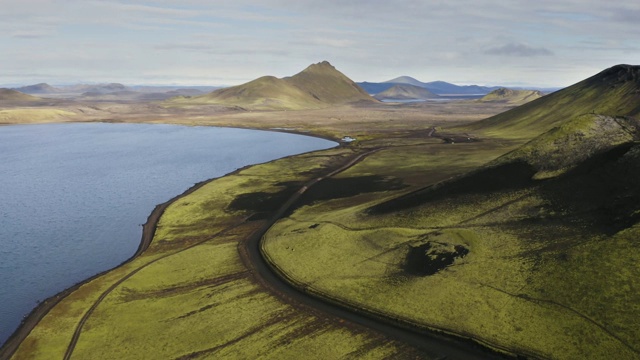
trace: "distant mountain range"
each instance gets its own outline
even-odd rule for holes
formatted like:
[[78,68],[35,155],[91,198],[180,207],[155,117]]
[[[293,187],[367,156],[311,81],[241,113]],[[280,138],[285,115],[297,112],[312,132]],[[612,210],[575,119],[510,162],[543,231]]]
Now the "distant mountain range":
[[219,88],[220,87],[204,86],[185,87],[175,86],[128,86],[118,83],[96,84],[79,84],[55,87],[45,83],[41,83],[32,85],[10,89],[22,94],[37,95],[52,98],[73,98],[84,99],[94,101],[150,101],[165,100],[172,97],[179,96],[197,96]]
[[6,101],[29,102],[33,102],[43,100],[41,99],[15,90],[3,88],[0,88],[0,101]]
[[62,92],[62,90],[45,83],[41,83],[32,85],[11,89],[25,94],[35,95],[44,94],[51,94],[58,93]]
[[61,87],[55,87],[45,83],[41,83],[37,84],[12,89],[22,93],[34,95],[35,94],[39,95],[48,94],[73,93],[108,93],[127,90],[126,86],[118,83],[102,84],[80,84]]
[[422,87],[409,84],[396,84],[391,87],[381,92],[376,94],[374,97],[379,100],[424,100],[429,99],[440,98],[440,96]]
[[301,72],[291,77],[279,78],[271,76],[264,76],[244,84],[217,90],[206,95],[191,97],[180,97],[171,99],[167,102],[174,105],[186,105],[213,104],[242,107],[246,109],[267,110],[284,110],[313,109],[358,102],[377,102],[371,96],[349,78],[337,70],[327,60],[319,63],[311,65]]
[[[193,101],[212,103],[234,104],[238,106],[273,108],[317,108],[331,104],[346,103],[361,100],[371,101],[369,94],[380,100],[423,100],[436,98],[440,95],[484,95],[506,87],[496,86],[458,85],[442,81],[422,82],[409,76],[401,76],[381,83],[367,82],[354,82],[325,61],[311,66],[296,75],[280,79],[273,77],[263,77],[242,85],[226,88],[206,86],[128,86],[118,83],[92,84],[81,84],[58,86],[42,83],[20,87],[11,89],[26,94],[57,98],[80,97],[98,101],[133,100],[142,101],[163,100],[178,96],[193,97]],[[530,88],[547,93],[559,90],[555,88]],[[512,86],[511,90],[524,90]],[[214,94],[205,94],[213,90]]]
[[[490,86],[468,85],[458,85],[442,81],[422,82],[409,76],[402,76],[383,82],[362,82],[356,83],[371,95],[375,95],[387,90],[396,85],[407,84],[419,87],[426,89],[435,94],[440,95],[486,95],[493,91],[505,87],[503,86]],[[530,90],[538,90],[546,93],[558,90],[558,88],[530,88]],[[514,90],[522,90],[523,88],[517,87],[513,87]]]

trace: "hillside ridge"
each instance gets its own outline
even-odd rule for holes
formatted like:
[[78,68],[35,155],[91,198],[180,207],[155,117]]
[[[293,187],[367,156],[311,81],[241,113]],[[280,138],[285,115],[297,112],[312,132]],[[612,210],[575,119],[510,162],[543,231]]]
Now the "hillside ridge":
[[505,112],[464,127],[468,131],[477,131],[487,135],[511,138],[532,138],[539,135],[576,117],[590,113],[616,117],[635,117],[640,115],[640,66],[624,65],[616,65],[573,85]]
[[491,92],[480,99],[476,100],[479,102],[497,102],[513,104],[523,104],[528,102],[539,98],[543,96],[542,92],[538,90],[522,90],[510,89],[502,87]]
[[327,61],[322,61],[311,65],[295,75],[279,79],[273,76],[264,76],[244,84],[217,90],[205,95],[188,98],[180,97],[168,100],[173,104],[213,104],[237,106],[247,109],[256,110],[287,110],[314,109],[359,102],[372,102],[376,101],[359,86]]

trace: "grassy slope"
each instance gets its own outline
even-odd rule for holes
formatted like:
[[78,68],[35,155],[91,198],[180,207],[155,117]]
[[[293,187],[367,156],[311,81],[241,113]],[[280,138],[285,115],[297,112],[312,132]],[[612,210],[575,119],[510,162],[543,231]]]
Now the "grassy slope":
[[540,179],[555,176],[573,168],[594,155],[609,150],[618,145],[638,140],[640,135],[640,121],[627,117],[614,117],[601,115],[587,114],[572,119],[558,126],[535,138],[517,150],[499,159],[491,165],[498,165],[510,162],[521,161],[531,165],[537,172],[535,177]]
[[73,354],[74,358],[129,359],[152,358],[299,358],[299,354],[308,354],[309,358],[392,358],[416,357],[410,348],[355,327],[346,327],[330,319],[320,318],[286,304],[257,284],[239,255],[238,242],[263,223],[258,220],[244,222],[255,211],[240,204],[230,206],[234,199],[256,192],[277,193],[284,190],[284,183],[305,181],[337,158],[347,156],[352,152],[342,149],[289,158],[247,169],[236,174],[215,180],[192,194],[172,204],[162,217],[152,245],[140,258],[85,285],[65,299],[46,316],[21,345],[14,358],[44,359],[61,358],[77,323],[86,310],[104,290],[129,274],[134,273],[106,297],[86,323]]
[[[635,290],[640,273],[635,248],[640,229],[636,226],[611,231],[611,224],[633,221],[638,208],[640,190],[633,182],[640,173],[636,169],[610,194],[606,190],[627,163],[640,164],[637,154],[595,169],[596,173],[615,174],[602,180],[571,174],[547,185],[476,193],[462,193],[430,200],[423,205],[378,216],[365,215],[368,206],[386,198],[382,194],[324,201],[301,208],[288,219],[281,221],[267,234],[265,250],[280,269],[301,285],[328,296],[408,321],[476,338],[493,346],[531,355],[556,358],[607,358],[613,354],[618,358],[633,358],[639,354],[640,330],[637,323],[629,320],[640,316],[640,295]],[[432,276],[414,276],[405,271],[409,249],[429,241],[466,246],[470,254],[445,270]],[[357,178],[372,171],[366,160],[361,166],[343,175]],[[563,199],[561,195],[582,187],[588,196]],[[445,163],[444,154],[427,159]],[[455,166],[444,166],[444,171],[456,171]],[[609,194],[622,197],[610,202]],[[628,192],[619,191],[629,186]]]
[[0,123],[20,124],[27,123],[61,122],[64,121],[73,121],[73,117],[77,115],[76,113],[66,110],[47,108],[20,108],[18,109],[0,109]]
[[620,65],[606,70],[592,77],[567,88],[545,96],[539,99],[466,127],[465,130],[477,132],[494,137],[530,139],[559,125],[572,118],[590,113],[614,116],[635,116],[640,115],[640,94],[637,90],[640,83],[639,73],[628,66]]
[[320,108],[323,104],[318,100],[296,87],[283,80],[269,76],[265,76],[257,79],[245,84],[233,87],[217,90],[209,94],[192,98],[186,98],[182,97],[170,100],[170,103],[203,104],[209,103],[231,105],[255,109],[287,109]]
[[[590,94],[591,99],[606,98],[610,103],[595,105],[621,110],[597,116],[559,118],[548,112],[529,108],[511,113],[523,115],[516,124],[498,116],[472,127],[487,134],[516,138],[517,142],[488,138],[478,143],[438,144],[431,140],[385,138],[384,144],[403,143],[379,152],[336,178],[336,185],[322,191],[268,233],[265,248],[269,256],[295,280],[316,291],[408,321],[480,339],[492,345],[534,355],[561,358],[637,358],[640,332],[634,319],[640,317],[637,280],[640,276],[635,248],[639,230],[636,224],[638,184],[638,150],[631,147],[608,115],[634,114],[639,104],[633,94],[619,93],[628,102],[617,102],[608,93]],[[158,261],[130,279],[134,285],[131,292],[118,287],[115,299],[92,319],[87,331],[90,341],[81,340],[77,352],[111,351],[112,344],[103,336],[117,329],[125,334],[142,331],[137,344],[153,343],[149,354],[163,356],[202,349],[199,344],[214,347],[222,344],[212,337],[197,337],[197,343],[188,343],[185,333],[173,333],[164,321],[183,329],[182,319],[193,318],[192,327],[237,321],[244,332],[219,350],[241,357],[240,349],[264,351],[265,356],[286,357],[310,351],[325,356],[345,355],[362,338],[341,329],[328,338],[300,337],[293,342],[297,347],[277,347],[258,341],[254,343],[251,310],[274,319],[270,301],[254,300],[239,312],[207,299],[195,285],[179,299],[176,290],[186,289],[204,273],[218,280],[216,270],[202,266],[198,252],[192,256]],[[232,177],[173,206],[146,261],[209,236],[247,213],[237,210],[220,211],[235,199],[281,190],[276,182],[313,174],[304,172],[304,166],[316,166],[319,158],[309,154],[297,167],[285,161],[257,167],[251,178]],[[505,178],[496,185],[509,184],[510,176],[493,165],[478,178],[460,175],[492,161],[527,165],[509,169],[532,176],[538,170],[526,146],[498,160],[493,160],[526,141],[538,142],[546,155],[558,160],[571,151],[553,155],[554,143],[577,145],[580,132],[588,139],[604,132],[608,141],[595,141],[595,150],[583,159],[578,156],[555,167],[564,170],[545,182],[525,180],[508,186],[468,186],[482,181]],[[115,270],[112,279],[89,284],[53,310],[22,346],[23,356],[62,349],[71,328],[98,288],[103,288],[123,274]],[[418,276],[406,273],[407,255],[413,247],[430,242],[468,247],[469,254],[433,276]],[[446,196],[436,190],[412,207],[401,207],[390,213],[370,214],[370,207],[435,182],[450,193]],[[238,260],[217,259],[215,253],[233,254],[221,238],[206,244],[218,249],[199,248],[225,270],[221,277],[236,274]],[[153,308],[156,300],[164,306],[187,303],[180,314],[188,317],[164,317],[165,308]],[[119,317],[116,308],[135,317],[140,311],[148,325],[141,329],[140,324]],[[274,340],[287,333],[280,321],[267,336]],[[372,353],[373,358],[400,351],[392,344]],[[212,285],[223,299],[243,299]],[[570,108],[577,108],[572,101],[556,97]],[[532,120],[533,113],[542,113],[541,121]],[[247,231],[239,229],[232,234],[241,237]],[[579,94],[573,92],[573,101],[581,102]],[[268,181],[265,175],[282,174]],[[398,181],[410,187],[397,187]],[[336,351],[328,355],[319,350]],[[622,84],[609,90],[618,91]]]
[[[444,182],[428,173],[461,174],[466,170],[451,161],[452,145],[438,145],[419,156],[390,157],[384,151],[339,176],[357,179],[369,174],[392,173],[388,164],[425,164],[425,184],[438,184],[399,198],[391,193],[314,200],[277,224],[266,236],[264,248],[270,259],[294,282],[320,294],[396,318],[477,339],[489,345],[537,357],[607,359],[611,357],[629,359],[640,357],[640,325],[631,319],[640,318],[639,264],[636,250],[640,216],[640,147],[637,143],[637,122],[628,116],[636,116],[640,107],[636,74],[625,67],[615,67],[559,93],[467,127],[484,133],[532,140],[512,152],[490,162],[488,166]],[[425,244],[448,247],[463,246],[470,252],[445,269],[426,277],[409,272],[409,252]],[[477,149],[465,160],[476,159],[477,166],[499,150]],[[455,144],[456,151],[472,144]],[[590,109],[606,115],[590,115]],[[486,139],[486,147],[495,140]]]
[[329,63],[325,61],[323,62],[311,65],[301,72],[291,77],[282,79],[286,82],[306,92],[314,98],[319,100],[325,104],[337,105],[360,101],[374,102],[374,100],[361,88],[345,75],[337,70]]

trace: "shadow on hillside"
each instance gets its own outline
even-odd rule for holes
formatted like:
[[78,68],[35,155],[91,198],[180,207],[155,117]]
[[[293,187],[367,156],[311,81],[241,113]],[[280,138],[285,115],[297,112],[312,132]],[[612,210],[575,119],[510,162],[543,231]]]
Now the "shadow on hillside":
[[[379,215],[405,210],[434,201],[450,198],[452,202],[458,201],[453,198],[458,195],[487,194],[535,187],[536,194],[544,199],[550,213],[556,214],[549,221],[560,221],[564,224],[583,227],[610,235],[632,226],[640,221],[640,153],[640,143],[627,143],[599,153],[591,157],[563,175],[547,180],[532,180],[536,170],[526,162],[518,161],[475,171],[458,178],[428,187],[382,203],[367,209],[370,215]],[[541,219],[526,218],[522,221]]]
[[554,211],[565,214],[566,219],[571,223],[576,223],[593,228],[610,235],[634,225],[640,220],[640,180],[640,144],[623,144],[609,150],[593,156],[562,176],[544,183],[540,188],[540,193],[551,205]]
[[462,194],[470,194],[489,193],[501,190],[509,190],[523,188],[533,184],[532,176],[537,172],[529,163],[519,161],[493,167],[480,169],[452,180],[430,186],[374,206],[368,209],[367,212],[374,215],[383,214],[415,207],[431,201]]

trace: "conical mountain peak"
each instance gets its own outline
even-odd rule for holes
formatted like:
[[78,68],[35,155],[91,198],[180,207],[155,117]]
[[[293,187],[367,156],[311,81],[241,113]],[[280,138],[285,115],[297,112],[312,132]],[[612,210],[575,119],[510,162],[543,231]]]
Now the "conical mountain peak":
[[277,109],[303,109],[320,108],[351,103],[361,101],[376,101],[361,88],[327,61],[323,61],[311,65],[296,75],[280,79],[268,76],[257,79],[247,83],[229,88],[218,90],[206,95],[189,99],[178,99],[174,101],[192,103],[211,103],[238,106],[245,108],[270,110]]

